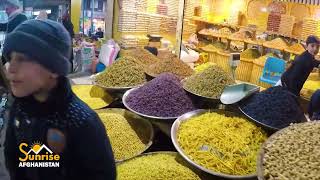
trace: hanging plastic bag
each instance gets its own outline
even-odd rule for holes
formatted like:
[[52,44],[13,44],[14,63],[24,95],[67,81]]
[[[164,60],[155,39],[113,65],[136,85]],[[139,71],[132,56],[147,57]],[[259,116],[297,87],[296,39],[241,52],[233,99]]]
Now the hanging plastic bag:
[[120,48],[118,44],[113,40],[109,40],[106,44],[102,45],[99,56],[99,62],[103,63],[106,67],[110,66],[115,60],[120,50]]

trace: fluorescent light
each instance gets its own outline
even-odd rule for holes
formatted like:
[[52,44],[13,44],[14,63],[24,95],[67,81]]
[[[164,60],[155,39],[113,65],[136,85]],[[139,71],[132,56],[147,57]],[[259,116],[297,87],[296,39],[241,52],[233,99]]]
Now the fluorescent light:
[[[33,15],[37,15],[37,17],[40,13],[40,11],[35,11],[34,10]],[[48,14],[51,14],[51,10],[46,10],[47,15]]]

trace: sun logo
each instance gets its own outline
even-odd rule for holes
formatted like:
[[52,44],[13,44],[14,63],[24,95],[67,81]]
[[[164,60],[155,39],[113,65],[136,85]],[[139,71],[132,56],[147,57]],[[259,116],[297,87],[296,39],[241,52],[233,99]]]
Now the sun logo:
[[36,142],[35,142],[31,145],[31,149],[35,152],[38,153],[41,148],[42,144],[38,141]]

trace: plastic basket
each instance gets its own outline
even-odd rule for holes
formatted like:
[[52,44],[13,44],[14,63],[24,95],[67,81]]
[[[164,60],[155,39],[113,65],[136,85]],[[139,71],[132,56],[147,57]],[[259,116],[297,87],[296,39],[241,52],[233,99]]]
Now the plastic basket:
[[240,63],[236,70],[236,79],[241,81],[248,82],[249,82],[251,77],[253,66],[253,59],[240,58]]
[[215,60],[216,59],[215,63],[219,66],[225,71],[226,71],[226,72],[231,74],[232,72],[232,70],[229,63],[230,55],[229,53],[221,52],[222,51],[217,51],[216,56]]

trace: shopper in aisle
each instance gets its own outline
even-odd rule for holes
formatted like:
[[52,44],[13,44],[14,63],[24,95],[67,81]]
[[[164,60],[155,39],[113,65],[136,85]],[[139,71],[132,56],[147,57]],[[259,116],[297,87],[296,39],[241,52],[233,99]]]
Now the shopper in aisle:
[[312,35],[307,38],[306,42],[307,48],[306,46],[306,51],[304,52],[300,55],[296,57],[292,64],[283,74],[281,78],[281,81],[277,83],[277,85],[281,85],[287,88],[291,92],[297,96],[300,96],[300,92],[303,87],[304,84],[310,74],[315,67],[319,67],[320,63],[320,61],[316,60],[314,55],[318,55],[320,42],[318,37]]
[[95,34],[96,37],[99,38],[104,38],[104,33],[101,28],[98,28],[96,33]]
[[320,120],[320,89],[318,89],[318,90],[314,92],[314,93],[311,97],[311,98],[308,108],[308,113],[310,120]]
[[[73,42],[72,38],[73,39],[75,35],[74,30],[74,25],[73,25],[71,20],[70,15],[68,12],[64,12],[66,13],[63,15],[62,23],[63,25],[69,33],[69,34],[71,38],[71,43],[73,43]],[[71,65],[70,70],[70,72],[73,72],[73,60],[74,58],[73,51],[71,51],[71,55],[69,60]]]
[[[4,47],[3,53],[10,63],[8,69],[8,77],[13,95],[15,99],[10,109],[5,146],[5,153],[6,163],[12,180],[38,180],[42,179],[49,180],[110,180],[115,179],[116,173],[114,160],[111,146],[104,127],[97,114],[78,98],[72,91],[69,81],[66,77],[68,72],[71,47],[69,32],[59,23],[49,20],[30,20],[23,23],[8,35]],[[47,159],[41,160],[51,164],[50,168],[27,168],[34,152],[38,155],[39,151],[44,154],[48,153],[54,155],[55,159]],[[51,163],[59,163],[59,167],[53,167]]]
[[6,23],[0,23],[0,31],[4,31],[8,33],[9,33],[15,29],[18,25],[27,20],[27,17],[23,14],[22,13],[20,9],[20,4],[18,0],[5,0],[5,9],[8,16],[8,22]]

